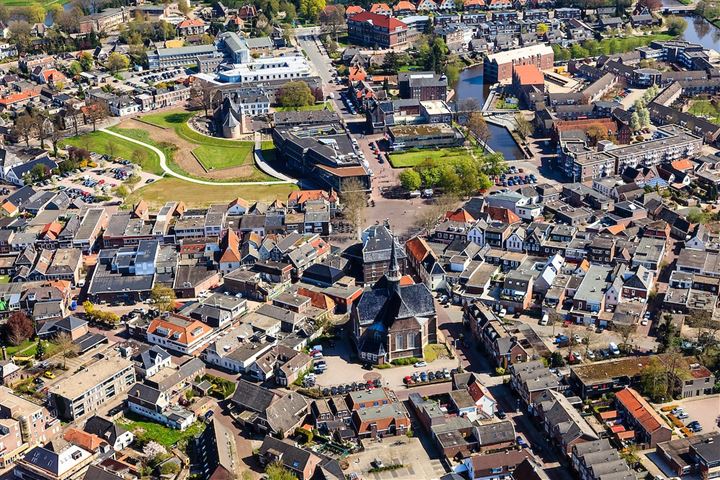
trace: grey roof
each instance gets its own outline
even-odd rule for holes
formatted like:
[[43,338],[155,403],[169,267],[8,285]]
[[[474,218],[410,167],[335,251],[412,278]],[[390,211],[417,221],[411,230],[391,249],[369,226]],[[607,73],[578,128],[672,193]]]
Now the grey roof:
[[515,441],[515,430],[512,422],[508,420],[500,422],[480,425],[476,427],[476,430],[480,446],[492,445],[500,443],[511,442]]
[[84,431],[98,436],[106,440],[109,444],[113,445],[118,437],[127,432],[126,430],[108,419],[96,415],[88,419],[83,429]]
[[157,357],[163,360],[167,358],[170,358],[170,354],[162,348],[156,345],[154,345],[148,349],[144,351],[140,354],[140,361],[145,369],[147,369],[155,365]]
[[[374,262],[389,261],[391,248],[393,237],[387,227],[383,225],[375,225],[370,227],[363,232],[364,238],[367,234],[367,239],[364,243],[362,250],[363,258],[363,262]],[[400,260],[407,257],[404,250],[395,238],[396,248],[396,254]]]
[[159,57],[163,57],[185,55],[203,55],[212,54],[217,51],[215,45],[198,45],[194,46],[190,46],[174,48],[157,48],[157,54]]
[[38,446],[29,451],[24,457],[24,461],[25,461],[42,469],[53,473],[54,475],[59,476],[59,471],[60,467],[59,462],[59,454],[42,446]]
[[163,393],[159,390],[144,384],[140,383],[136,383],[129,389],[128,394],[128,400],[135,398],[148,403],[155,404],[159,401]]
[[292,392],[282,397],[271,404],[266,410],[266,417],[268,424],[272,427],[274,431],[283,434],[293,429],[303,418],[307,410],[308,404],[304,397],[298,393]]
[[275,398],[275,394],[268,389],[241,379],[240,378],[232,398],[232,402],[244,408],[258,413],[265,412]]
[[401,286],[395,291],[380,286],[364,291],[357,305],[358,316],[361,325],[367,325],[374,322],[383,322],[390,326],[394,320],[414,317],[431,316],[435,315],[435,307],[431,293],[424,284],[412,284],[414,285]]

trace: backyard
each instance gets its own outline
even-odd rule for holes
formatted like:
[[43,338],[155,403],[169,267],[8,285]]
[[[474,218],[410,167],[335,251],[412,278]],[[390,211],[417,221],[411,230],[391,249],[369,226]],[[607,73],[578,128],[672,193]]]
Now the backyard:
[[185,442],[193,438],[204,430],[205,424],[201,422],[196,422],[184,431],[170,428],[136,415],[127,412],[126,417],[116,422],[133,433],[140,444],[144,444],[150,441],[154,441],[168,448],[174,446],[179,442]]
[[720,108],[710,100],[692,100],[689,107],[688,112],[697,116],[706,118],[713,123],[720,124]]
[[195,207],[200,208],[216,203],[228,203],[236,198],[241,197],[249,201],[271,201],[277,198],[285,201],[290,192],[298,189],[292,184],[260,185],[216,186],[189,183],[180,179],[167,177],[135,191],[126,199],[126,205],[134,205],[142,198],[151,206],[160,207],[169,201],[176,201],[181,200]]

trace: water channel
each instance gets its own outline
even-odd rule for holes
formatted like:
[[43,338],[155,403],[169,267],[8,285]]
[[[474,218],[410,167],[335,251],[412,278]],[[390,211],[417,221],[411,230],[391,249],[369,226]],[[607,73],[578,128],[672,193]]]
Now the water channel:
[[[490,89],[490,85],[483,83],[483,67],[481,65],[468,68],[461,72],[456,89],[456,93],[455,100],[458,102],[468,98],[475,98],[481,106],[484,104]],[[489,123],[490,137],[488,144],[495,151],[503,154],[506,159],[511,160],[524,158],[523,154],[515,141],[506,128]]]

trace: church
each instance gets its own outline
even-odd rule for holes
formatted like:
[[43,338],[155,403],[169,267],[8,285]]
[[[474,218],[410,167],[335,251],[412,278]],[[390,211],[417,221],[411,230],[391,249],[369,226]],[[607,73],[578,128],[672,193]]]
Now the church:
[[392,244],[389,272],[371,287],[365,290],[353,307],[351,316],[354,340],[360,359],[365,362],[381,364],[400,358],[410,357],[423,358],[424,346],[437,342],[437,316],[432,294],[424,284],[415,284],[409,276],[402,276],[399,266],[395,240]]

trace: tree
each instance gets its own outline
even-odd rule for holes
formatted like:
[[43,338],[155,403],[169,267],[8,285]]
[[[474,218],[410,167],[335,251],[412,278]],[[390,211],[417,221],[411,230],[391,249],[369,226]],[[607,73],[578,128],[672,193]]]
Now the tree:
[[265,472],[267,476],[268,480],[297,480],[294,474],[283,466],[280,462],[275,462],[267,467]]
[[631,339],[635,333],[636,329],[636,325],[624,324],[618,324],[614,326],[614,330],[620,335],[621,341],[620,348],[625,351],[629,351],[630,349]]
[[554,368],[559,368],[565,366],[565,361],[561,352],[556,350],[551,354],[550,359],[550,366]]
[[55,338],[54,342],[56,345],[58,353],[62,356],[63,360],[63,368],[66,368],[66,362],[67,358],[74,357],[79,351],[79,347],[67,333],[61,331]]
[[45,149],[45,140],[49,139],[51,136],[54,128],[52,122],[47,118],[46,114],[40,114],[33,117],[36,125],[35,129],[37,137],[40,141],[41,144],[41,148]]
[[403,188],[409,191],[417,190],[421,185],[421,178],[418,172],[412,169],[408,169],[404,171],[399,175],[400,182]]
[[32,26],[27,21],[21,20],[11,21],[8,27],[10,35],[9,37],[10,41],[16,45],[19,53],[24,53],[28,51],[31,44],[32,34],[31,36]]
[[608,131],[603,127],[599,125],[594,124],[589,126],[586,130],[586,134],[589,140],[591,145],[597,145],[600,141],[608,139]]
[[647,127],[651,125],[651,123],[648,108],[644,108],[640,110],[639,115],[640,122],[642,127]]
[[120,184],[122,185],[117,186],[114,191],[115,195],[123,199],[125,199],[130,193],[130,192],[127,186]]
[[98,122],[108,117],[109,115],[109,111],[107,105],[103,102],[96,100],[91,100],[86,103],[86,108],[87,116],[90,120],[93,126],[93,131],[96,131],[96,126]]
[[46,12],[42,5],[37,4],[33,4],[27,8],[26,12],[27,14],[27,18],[29,22],[33,24],[40,23],[44,22],[46,14]]
[[675,16],[670,16],[665,19],[665,24],[667,28],[668,34],[676,36],[683,34],[687,27],[687,22],[684,18]]
[[213,85],[199,80],[197,80],[193,83],[190,100],[190,104],[192,108],[203,108],[206,116],[208,116],[208,112],[213,106],[213,99],[216,89]]
[[141,181],[141,177],[137,174],[133,174],[125,180],[125,183],[131,188],[137,185]]
[[94,67],[94,59],[91,53],[86,51],[81,53],[78,58],[78,61],[84,71],[91,71]]
[[344,6],[340,4],[329,5],[323,9],[319,15],[319,19],[321,26],[333,35],[335,41],[337,42],[338,38],[338,31],[340,26],[345,24],[345,10]]
[[160,466],[159,470],[162,475],[177,474],[180,470],[180,466],[176,463],[172,461],[167,461]]
[[636,110],[631,115],[630,123],[630,127],[633,132],[637,132],[641,127],[639,116]]
[[426,70],[434,71],[437,73],[443,73],[446,65],[447,59],[448,49],[443,39],[439,37],[436,37],[431,44],[427,53],[424,57],[424,66]]
[[118,71],[125,70],[130,66],[130,61],[128,57],[118,52],[112,52],[108,57],[106,63],[106,67],[113,73],[117,73]]
[[321,12],[325,9],[326,5],[326,0],[300,0],[299,3],[300,10],[300,14],[308,20],[314,21],[317,20]]
[[170,311],[174,310],[176,297],[174,290],[172,288],[160,285],[155,285],[151,291],[150,297],[152,300],[155,307],[162,311]]
[[539,23],[536,28],[536,31],[539,37],[547,33],[549,29],[548,25],[544,23]]
[[477,139],[481,144],[484,150],[490,137],[490,132],[486,121],[482,114],[478,112],[472,112],[467,119],[466,127]]
[[63,137],[62,132],[61,116],[58,113],[51,118],[52,125],[52,129],[50,139],[53,149],[53,154],[56,158],[58,155],[58,144]]
[[44,342],[40,339],[38,339],[36,347],[35,359],[41,359],[44,357],[45,353],[45,346]]
[[15,311],[9,317],[5,326],[6,337],[9,342],[14,345],[19,345],[33,336],[34,332],[34,327],[33,322],[23,311]]
[[398,54],[393,50],[391,50],[385,54],[382,65],[383,72],[390,74],[394,74],[398,71],[399,67],[399,61]]
[[367,202],[366,185],[359,180],[355,179],[349,181],[344,183],[341,195],[341,202],[343,206],[343,213],[355,230],[359,240],[361,231],[365,221],[365,214],[367,207]]
[[13,136],[17,136],[17,138],[23,138],[23,139],[29,148],[29,140],[36,135],[37,124],[31,115],[27,113],[22,113],[16,118],[13,130]]
[[315,98],[306,82],[300,81],[292,81],[283,85],[278,93],[278,104],[285,107],[301,107],[314,104]]
[[181,13],[187,17],[191,10],[191,8],[188,0],[179,0],[178,3],[178,8]]
[[532,134],[533,130],[532,124],[528,121],[522,113],[517,113],[515,116],[515,121],[517,130],[523,139],[526,139]]
[[143,454],[150,460],[154,459],[157,457],[165,455],[168,453],[166,448],[157,442],[150,440],[143,448]]

